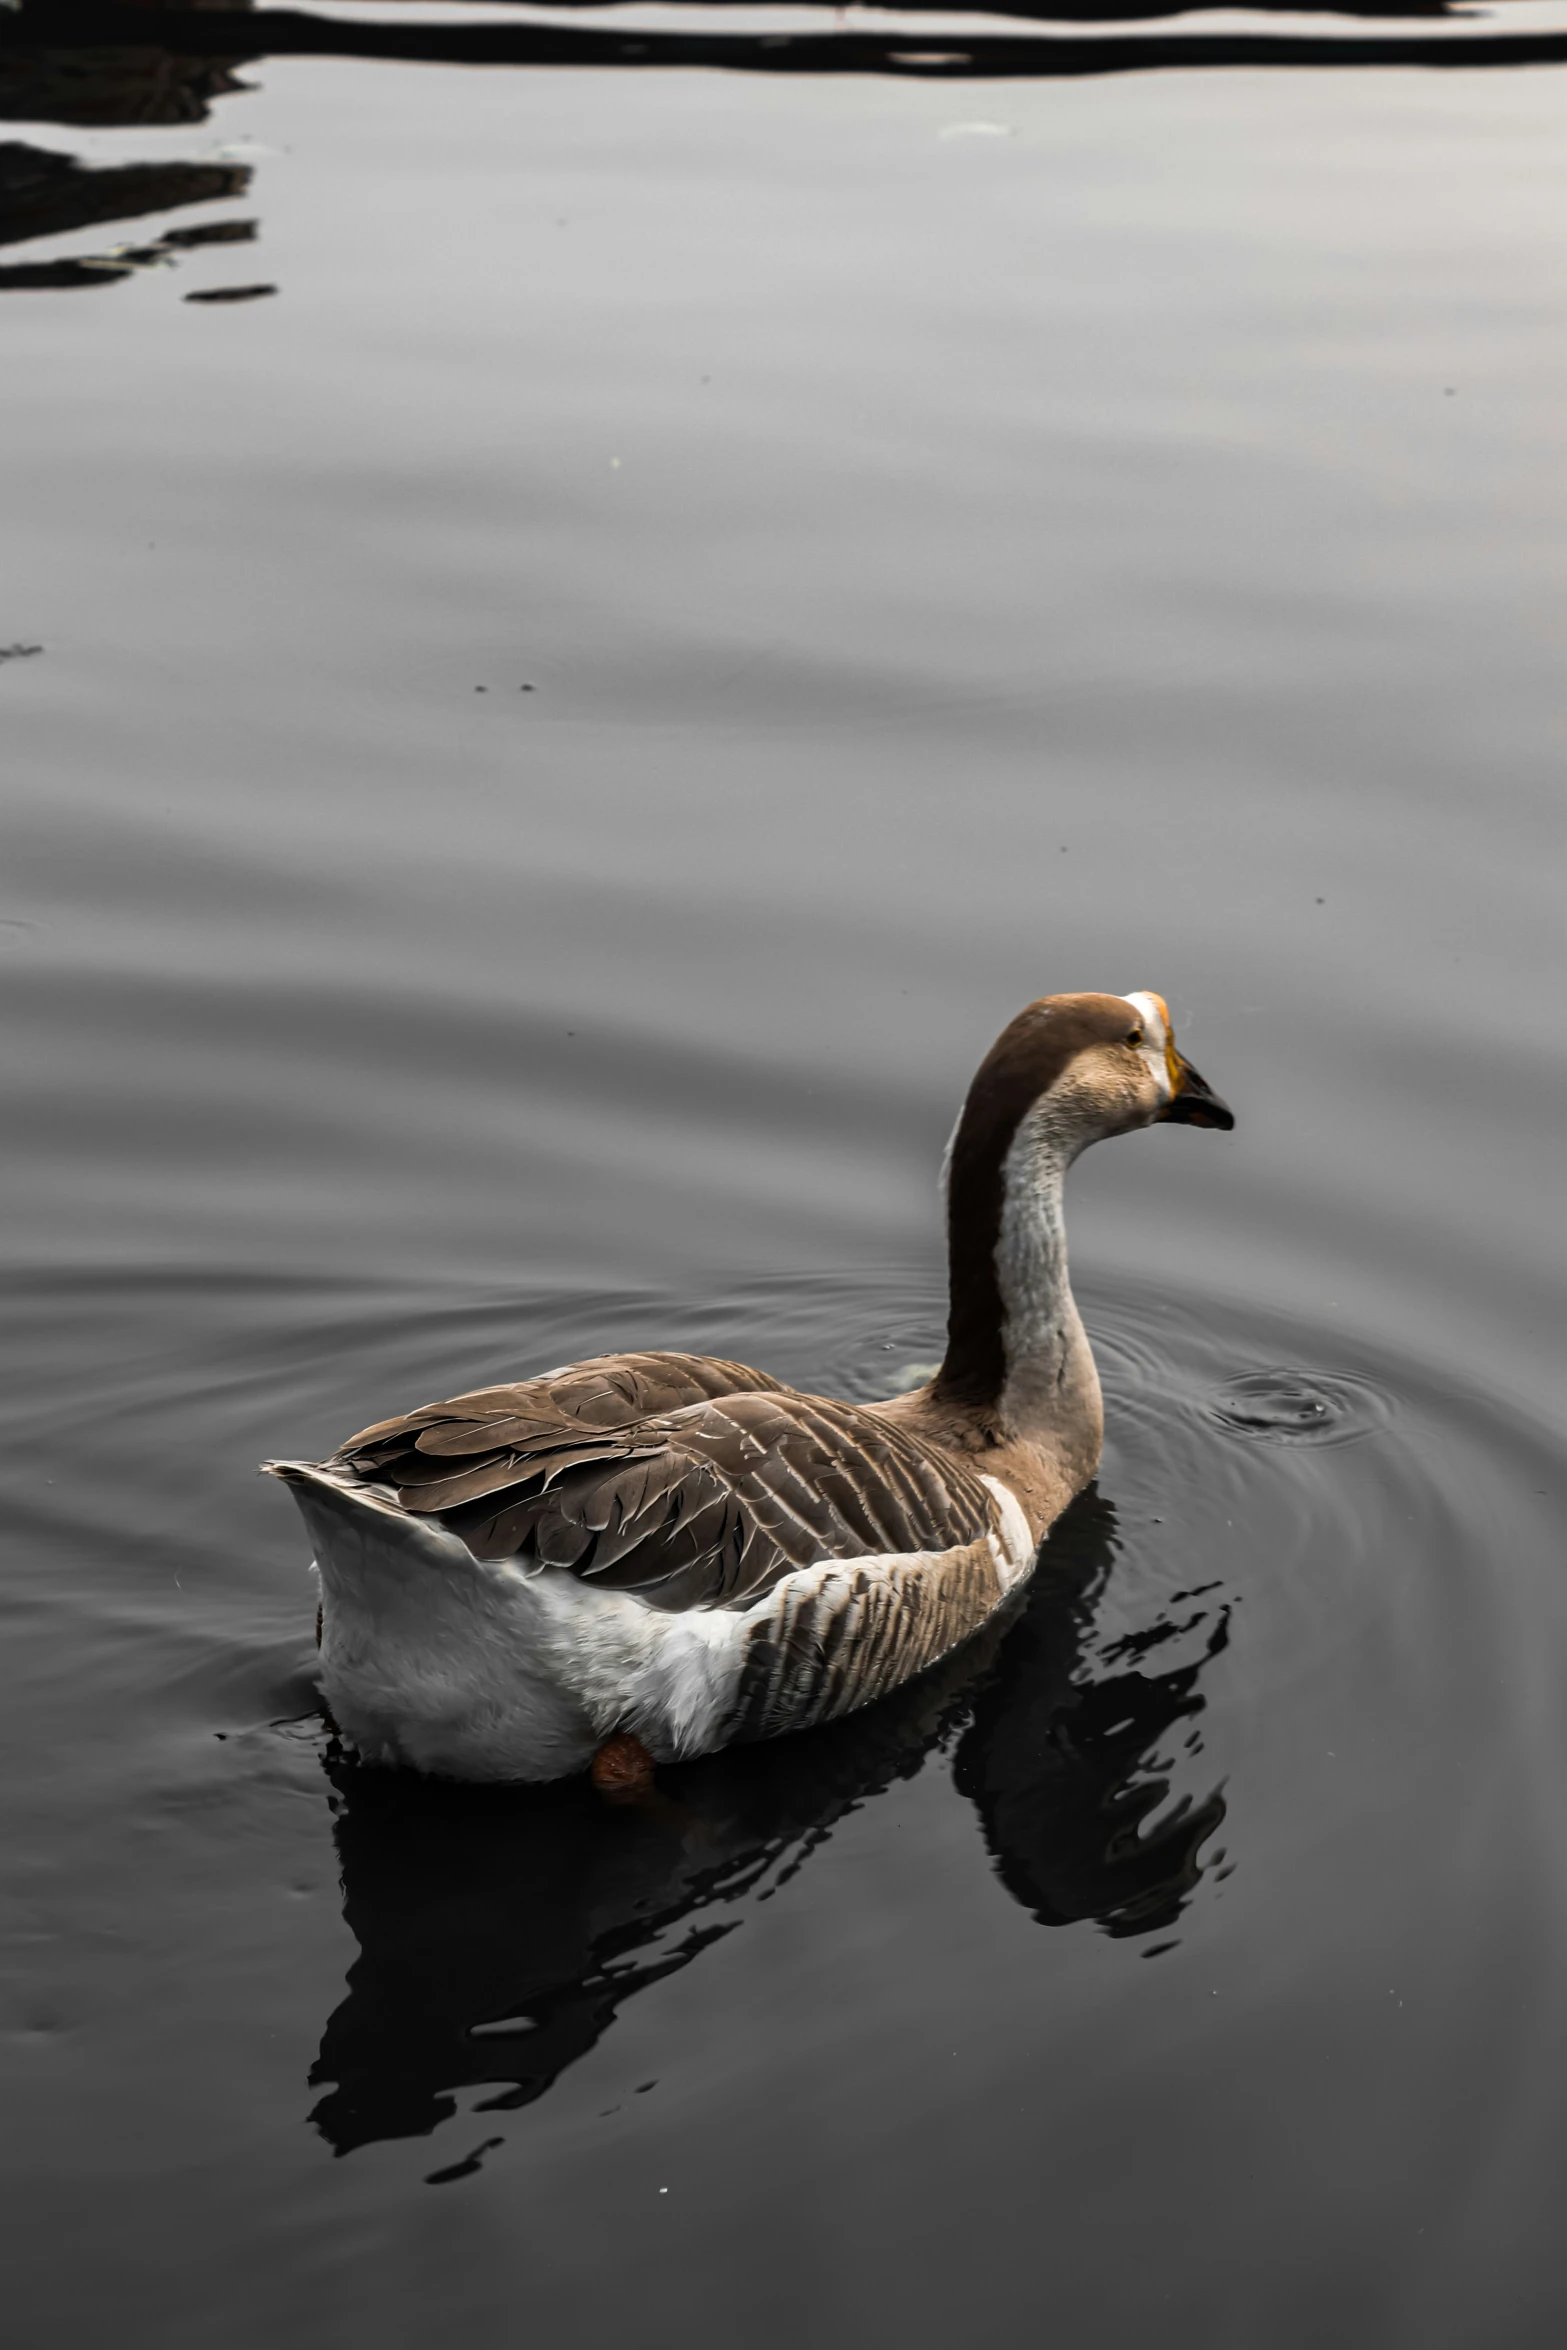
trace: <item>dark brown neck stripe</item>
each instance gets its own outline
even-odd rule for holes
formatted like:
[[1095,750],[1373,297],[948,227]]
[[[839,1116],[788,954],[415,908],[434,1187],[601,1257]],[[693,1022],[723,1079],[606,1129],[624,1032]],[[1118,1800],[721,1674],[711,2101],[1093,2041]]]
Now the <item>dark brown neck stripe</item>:
[[1004,1203],[1005,1161],[1022,1119],[1085,1047],[1122,1040],[1133,1016],[1123,999],[1099,994],[1072,994],[1043,999],[1027,1007],[998,1037],[971,1084],[953,1147],[949,1173],[947,1211],[949,1270],[948,1345],[934,1389],[940,1401],[985,1413],[998,1403],[1006,1378],[1003,1305],[996,1263]]

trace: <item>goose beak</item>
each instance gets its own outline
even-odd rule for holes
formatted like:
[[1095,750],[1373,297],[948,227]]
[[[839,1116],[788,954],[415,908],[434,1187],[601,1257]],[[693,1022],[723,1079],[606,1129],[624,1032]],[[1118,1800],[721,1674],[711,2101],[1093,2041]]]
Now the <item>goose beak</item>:
[[1229,1131],[1235,1127],[1234,1115],[1228,1106],[1207,1084],[1201,1075],[1170,1045],[1168,1057],[1173,1092],[1170,1101],[1159,1114],[1157,1122],[1183,1123]]

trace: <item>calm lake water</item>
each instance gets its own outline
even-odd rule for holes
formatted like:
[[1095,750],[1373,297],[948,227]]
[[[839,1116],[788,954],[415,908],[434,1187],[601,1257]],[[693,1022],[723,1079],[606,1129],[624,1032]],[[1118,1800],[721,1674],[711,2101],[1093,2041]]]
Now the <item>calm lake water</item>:
[[[803,71],[777,29],[834,37],[836,14],[579,16],[580,59],[541,67],[506,10],[339,6],[312,54],[253,54],[2,16],[0,935],[6,1117],[4,1569],[8,2309],[31,2345],[797,2345],[1062,2343],[1072,2350],[1533,2350],[1567,2329],[1567,1433],[1563,1426],[1567,666],[1567,84],[1552,64],[1484,52],[1561,25],[1549,6],[1409,22],[1224,17],[1090,35],[1171,70],[1073,71],[960,67],[964,20],[850,17],[865,71]],[[1103,1474],[1054,1535],[1023,1620],[857,1721],[668,1773],[656,1817],[608,1811],[585,1787],[477,1792],[354,1767],[318,1714],[306,1545],[288,1497],[252,1471],[417,1401],[623,1343],[697,1345],[864,1398],[940,1350],[938,1155],[973,1065],[1001,1024],[1040,991],[1157,987],[1238,1131],[1154,1131],[1091,1154],[1072,1179],[1073,1262],[1108,1393]],[[715,66],[590,51],[605,29],[739,44]],[[1310,53],[1327,39],[1471,44],[1449,67]],[[1228,63],[1201,43],[1272,29],[1276,63]],[[463,27],[517,53],[462,63]]]

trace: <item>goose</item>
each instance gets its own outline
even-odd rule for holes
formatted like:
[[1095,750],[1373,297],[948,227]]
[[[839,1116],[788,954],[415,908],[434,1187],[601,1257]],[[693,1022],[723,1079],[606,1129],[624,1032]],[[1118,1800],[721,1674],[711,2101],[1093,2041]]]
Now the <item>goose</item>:
[[1001,1032],[970,1085],[943,1163],[949,1266],[948,1344],[936,1374],[912,1392],[864,1405],[808,1394],[737,1362],[670,1352],[616,1353],[432,1404],[361,1430],[324,1462],[274,1460],[262,1465],[290,1488],[315,1546],[322,1695],[340,1735],[363,1759],[465,1780],[544,1781],[584,1771],[609,1795],[650,1794],[655,1766],[814,1725],[863,1707],[944,1658],[996,1614],[1031,1573],[1048,1528],[1097,1471],[1104,1423],[1098,1372],[1069,1284],[1062,1199],[1066,1170],[1090,1143],[1162,1121],[1231,1129],[1234,1115],[1177,1050],[1165,1000],[1145,992],[1060,994],[1033,1001]]

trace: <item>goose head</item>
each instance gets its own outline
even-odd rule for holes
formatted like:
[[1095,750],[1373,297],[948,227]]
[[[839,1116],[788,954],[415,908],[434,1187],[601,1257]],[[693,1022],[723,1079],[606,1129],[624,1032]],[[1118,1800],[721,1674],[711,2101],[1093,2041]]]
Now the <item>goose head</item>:
[[1151,990],[1122,995],[1082,993],[1049,996],[1026,1006],[997,1039],[975,1075],[949,1145],[945,1172],[949,1188],[969,1189],[974,1177],[1004,1182],[1009,1159],[1046,1157],[1062,1169],[1095,1141],[1157,1123],[1180,1123],[1230,1130],[1235,1123],[1232,1111],[1177,1048],[1167,1003]]
[[1068,1160],[1093,1141],[1155,1123],[1179,1123],[1233,1130],[1234,1114],[1176,1047],[1168,1003],[1153,991],[1136,991],[1124,996],[1069,995],[1040,999],[1011,1024],[988,1058],[1005,1063],[1016,1054],[1021,1085],[1037,1084],[1034,1107],[1043,1113],[1040,1122],[1054,1130]]

